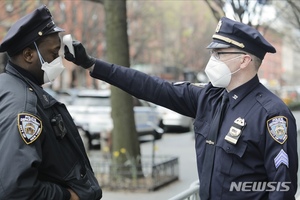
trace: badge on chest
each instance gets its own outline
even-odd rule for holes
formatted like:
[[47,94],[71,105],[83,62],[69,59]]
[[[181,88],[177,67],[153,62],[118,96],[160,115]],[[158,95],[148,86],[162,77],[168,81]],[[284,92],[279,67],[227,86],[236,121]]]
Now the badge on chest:
[[230,128],[229,131],[225,137],[225,140],[230,143],[232,144],[236,144],[238,141],[246,124],[245,120],[242,118],[240,117],[236,119],[233,124]]

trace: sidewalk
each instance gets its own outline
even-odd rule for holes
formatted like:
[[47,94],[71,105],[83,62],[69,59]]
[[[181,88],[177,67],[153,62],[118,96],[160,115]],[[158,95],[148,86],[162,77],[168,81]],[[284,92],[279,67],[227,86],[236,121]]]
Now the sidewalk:
[[[197,171],[196,166],[196,160],[194,144],[193,133],[189,132],[189,133],[164,134],[163,139],[155,141],[156,151],[155,150],[156,155],[170,155],[177,156],[179,161],[179,180],[171,183],[155,191],[138,193],[139,192],[129,191],[124,192],[103,190],[103,200],[138,200],[142,199],[153,200],[166,200],[188,188],[192,182],[198,179]],[[151,155],[152,151],[152,143],[150,142],[145,143],[141,144],[141,151],[142,155]]]

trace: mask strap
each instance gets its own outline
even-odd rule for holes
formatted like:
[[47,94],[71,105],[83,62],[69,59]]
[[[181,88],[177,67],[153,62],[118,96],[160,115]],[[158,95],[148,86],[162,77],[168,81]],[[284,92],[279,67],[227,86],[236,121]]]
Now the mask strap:
[[39,51],[39,50],[35,42],[34,43],[34,44],[36,48],[39,58],[39,59],[42,65],[44,62],[45,62],[40,52]]
[[[228,68],[228,65],[226,63],[227,61],[231,61],[237,58],[241,57],[242,56],[238,56],[236,57],[235,57],[225,61],[220,61],[220,60],[218,61],[223,62]],[[235,71],[230,73],[230,75],[232,75],[236,73],[242,69],[240,68],[239,68]]]
[[239,67],[236,71],[232,72],[231,71],[231,75],[235,74],[236,73],[242,69],[240,68]]

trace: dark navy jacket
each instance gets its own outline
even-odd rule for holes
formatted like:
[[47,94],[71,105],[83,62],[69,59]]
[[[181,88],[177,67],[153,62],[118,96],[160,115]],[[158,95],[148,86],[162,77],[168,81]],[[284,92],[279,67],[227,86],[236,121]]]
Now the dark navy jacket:
[[[259,200],[257,199],[284,200],[294,199],[297,188],[297,171],[298,167],[297,146],[297,132],[295,119],[285,104],[275,95],[263,86],[256,75],[252,80],[229,92],[229,104],[218,135],[212,180],[211,199],[236,200],[244,199]],[[201,175],[204,157],[205,141],[210,125],[224,89],[213,87],[210,83],[202,87],[185,82],[179,83],[170,83],[157,77],[153,77],[135,70],[97,60],[94,69],[91,73],[92,77],[100,79],[112,84],[137,97],[168,108],[184,115],[194,118],[195,142],[198,170],[198,174]],[[239,117],[245,119],[246,125],[238,141],[235,145],[228,142],[224,139],[233,123]],[[202,185],[206,181],[199,178]],[[286,140],[281,140],[281,136],[285,136]],[[283,130],[281,135],[279,130]]]
[[[0,150],[1,154],[0,159],[0,200],[69,200],[67,188],[73,189],[82,200],[97,200],[101,198],[102,194],[101,189],[95,177],[91,167],[79,134],[75,125],[64,104],[59,103],[39,86],[32,81],[25,77],[9,64],[7,64],[5,73],[0,74]],[[67,134],[61,139],[57,136],[51,119],[59,114],[62,116],[63,121]]]

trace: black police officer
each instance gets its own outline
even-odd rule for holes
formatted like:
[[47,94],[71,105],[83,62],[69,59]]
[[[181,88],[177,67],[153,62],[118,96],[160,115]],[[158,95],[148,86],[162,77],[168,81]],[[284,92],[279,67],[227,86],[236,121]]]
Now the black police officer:
[[17,21],[9,30],[0,45],[0,52],[7,52],[9,60],[4,72],[0,76],[0,111],[1,115],[0,124],[0,199],[8,199],[21,200],[28,199],[32,200],[43,199],[68,200],[96,200],[101,199],[102,191],[94,175],[79,134],[73,121],[64,104],[58,102],[42,89],[41,84],[52,81],[63,71],[62,59],[59,55],[61,44],[59,33],[64,30],[56,26],[49,11],[46,6],[42,6]]
[[[297,147],[297,135],[295,119],[286,105],[276,96],[260,83],[257,74],[262,61],[267,52],[276,53],[275,48],[265,40],[259,32],[250,26],[223,17],[219,22],[211,44],[207,47],[211,52],[211,57],[205,69],[210,82],[205,85],[197,85],[186,82],[178,83],[171,83],[156,77],[152,77],[138,71],[99,60],[87,55],[85,49],[79,41],[73,41],[75,52],[75,59],[65,46],[65,58],[70,61],[85,68],[89,68],[91,76],[116,86],[137,97],[168,108],[184,115],[194,118],[195,144],[200,185],[200,194],[201,200],[214,199],[232,200],[249,199],[253,200],[264,199],[278,200],[293,199],[297,189],[297,170],[298,166]],[[221,102],[228,95],[228,102],[223,104],[221,113]]]

